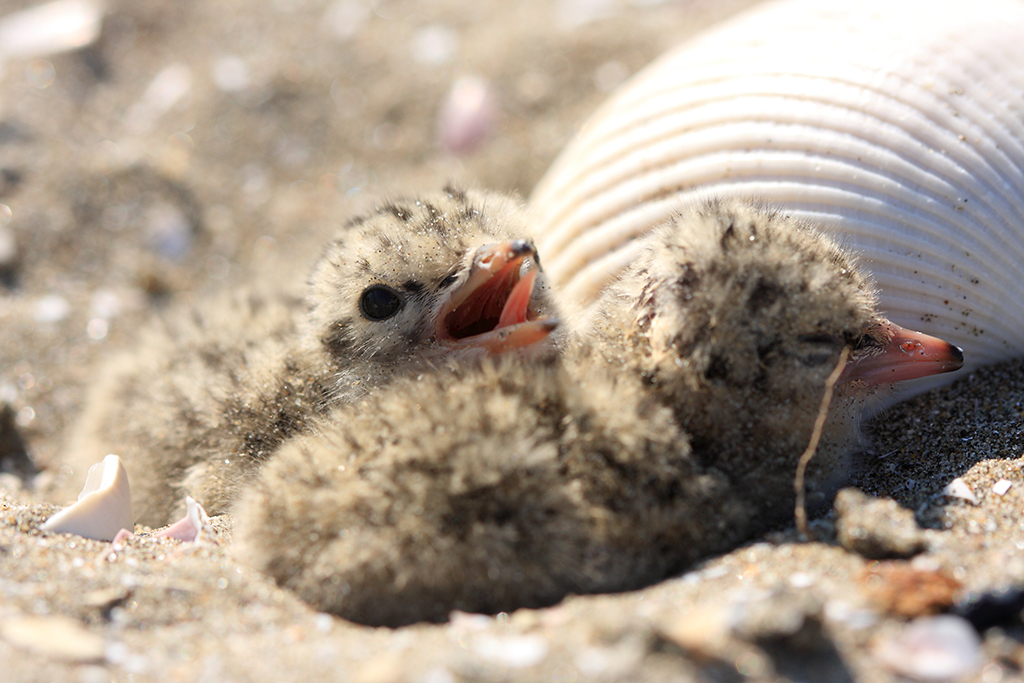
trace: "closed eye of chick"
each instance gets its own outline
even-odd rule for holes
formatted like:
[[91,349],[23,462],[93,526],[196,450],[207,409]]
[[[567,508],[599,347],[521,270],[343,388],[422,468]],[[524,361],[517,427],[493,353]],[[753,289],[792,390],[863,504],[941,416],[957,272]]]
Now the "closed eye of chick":
[[214,514],[225,511],[239,490],[285,439],[305,430],[309,421],[336,403],[354,400],[402,373],[504,351],[542,352],[557,321],[548,316],[547,292],[519,205],[503,196],[448,187],[440,193],[390,201],[344,227],[327,246],[312,272],[306,303],[282,296],[229,291],[191,310],[174,312],[140,335],[138,347],[112,360],[100,371],[67,448],[67,462],[74,471],[62,495],[73,496],[88,465],[110,452],[121,456],[130,475],[137,520],[155,526],[167,523],[189,494]]
[[649,236],[641,257],[604,295],[592,325],[594,345],[602,359],[637,375],[672,408],[702,458],[729,472],[738,483],[748,482],[773,516],[789,514],[793,467],[778,467],[805,449],[820,406],[825,381],[836,366],[844,346],[850,349],[849,360],[840,377],[810,475],[819,501],[849,477],[855,457],[869,449],[860,429],[862,421],[893,401],[894,383],[959,369],[964,361],[961,350],[947,342],[896,326],[879,311],[873,285],[852,256],[808,225],[750,204],[733,201],[713,201],[687,209]]

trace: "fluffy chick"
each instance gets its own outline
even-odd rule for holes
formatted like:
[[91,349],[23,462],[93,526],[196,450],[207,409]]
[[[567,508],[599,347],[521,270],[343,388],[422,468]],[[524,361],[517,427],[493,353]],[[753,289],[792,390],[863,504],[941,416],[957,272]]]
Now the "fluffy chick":
[[824,431],[809,473],[809,485],[819,501],[849,477],[854,455],[866,450],[860,424],[892,396],[892,383],[960,368],[963,353],[949,343],[895,326],[878,309],[874,286],[851,255],[813,228],[784,215],[733,200],[709,202],[686,209],[648,237],[642,257],[603,295],[592,331],[595,346],[605,360],[638,376],[673,409],[703,462],[715,464],[760,501],[769,517],[791,512],[795,458],[806,448],[821,404],[825,382],[838,363],[843,347],[850,349],[849,360],[839,380]]
[[110,451],[122,456],[131,477],[138,521],[152,526],[167,523],[187,493],[202,503],[212,515],[225,511],[240,489],[283,440],[306,429],[308,421],[334,404],[351,400],[397,375],[466,357],[534,346],[551,332],[555,322],[545,317],[547,291],[536,283],[535,254],[517,204],[502,196],[447,188],[441,193],[386,203],[364,217],[353,220],[330,241],[312,272],[306,306],[298,298],[231,293],[215,297],[191,311],[176,311],[142,335],[136,349],[111,361],[99,373],[69,446],[66,461],[74,470],[62,495],[73,496],[87,467]]
[[745,537],[753,509],[730,493],[728,480],[717,471],[700,468],[670,413],[629,377],[615,378],[596,368],[570,373],[558,364],[506,357],[398,381],[358,403],[337,409],[308,436],[286,443],[242,497],[236,511],[236,551],[242,560],[266,573],[316,607],[365,624],[396,626],[422,620],[441,621],[454,609],[489,613],[552,604],[568,594],[636,589],[677,572],[701,556],[730,548]]

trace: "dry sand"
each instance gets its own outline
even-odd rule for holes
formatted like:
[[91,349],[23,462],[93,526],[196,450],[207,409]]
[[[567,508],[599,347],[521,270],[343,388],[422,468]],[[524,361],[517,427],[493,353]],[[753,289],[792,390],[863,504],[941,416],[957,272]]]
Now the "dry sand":
[[[231,520],[218,519],[215,542],[197,546],[139,536],[122,546],[38,532],[38,524],[55,510],[34,487],[57,475],[63,434],[76,417],[95,361],[130,341],[152,311],[257,276],[291,286],[301,279],[322,235],[369,196],[437,187],[450,178],[525,195],[581,121],[617,83],[679,39],[748,3],[742,2],[503,2],[304,0],[189,2],[109,1],[100,37],[83,50],[33,59],[11,58],[0,70],[0,431],[0,681],[351,681],[899,680],[893,670],[909,666],[921,678],[932,663],[939,672],[989,682],[1020,679],[1024,658],[1019,603],[985,611],[973,606],[984,593],[1024,585],[1024,477],[1020,474],[1024,375],[1020,362],[981,371],[944,390],[907,402],[872,424],[877,453],[858,486],[910,509],[924,532],[896,512],[853,498],[841,523],[844,544],[836,543],[835,512],[812,524],[813,543],[785,529],[649,589],[630,594],[570,598],[554,608],[490,616],[455,614],[450,623],[390,630],[364,628],[318,613],[226,556]],[[437,144],[440,105],[458,77],[482,77],[499,111],[490,138],[459,157]],[[926,549],[911,560],[881,561],[862,556],[873,548],[897,552],[907,536]],[[965,619],[929,620],[933,611],[967,614],[979,626],[980,647]],[[958,476],[977,503],[941,493]],[[0,17],[35,3],[3,0]],[[24,476],[32,463],[43,473]]]

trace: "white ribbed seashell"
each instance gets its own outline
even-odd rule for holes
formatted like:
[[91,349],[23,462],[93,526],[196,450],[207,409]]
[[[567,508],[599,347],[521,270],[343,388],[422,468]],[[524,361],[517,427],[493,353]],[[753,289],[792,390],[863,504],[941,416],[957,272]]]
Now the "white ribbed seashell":
[[785,0],[761,5],[671,51],[637,75],[593,116],[535,189],[530,202],[539,222],[537,244],[550,278],[568,301],[587,306],[603,285],[638,254],[636,236],[647,231],[687,199],[719,194],[755,199],[821,225],[858,253],[880,288],[882,310],[898,324],[943,338],[964,348],[968,367],[1024,354],[1024,3],[1013,0],[869,0],[855,3]]

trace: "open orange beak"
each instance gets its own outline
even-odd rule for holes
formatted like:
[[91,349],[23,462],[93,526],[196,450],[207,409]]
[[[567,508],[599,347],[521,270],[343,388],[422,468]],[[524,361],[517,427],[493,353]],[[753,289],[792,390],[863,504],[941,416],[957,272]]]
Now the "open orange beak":
[[495,353],[528,346],[543,340],[558,326],[558,320],[551,318],[541,318],[531,306],[531,299],[539,267],[534,245],[524,239],[487,245],[476,250],[467,281],[451,293],[438,316],[435,338],[463,348],[477,347]]
[[960,348],[935,337],[905,329],[886,320],[888,342],[861,355],[854,353],[840,377],[839,383],[860,382],[866,385],[881,385],[915,379],[957,370],[963,366],[963,353]]

